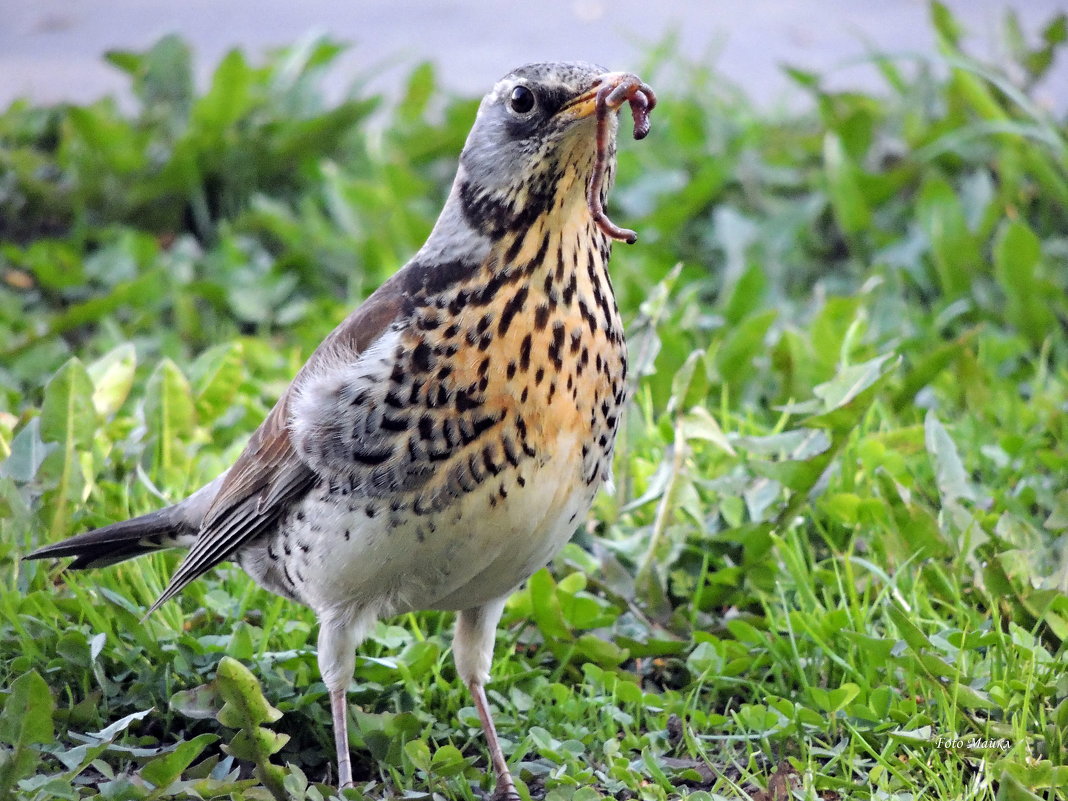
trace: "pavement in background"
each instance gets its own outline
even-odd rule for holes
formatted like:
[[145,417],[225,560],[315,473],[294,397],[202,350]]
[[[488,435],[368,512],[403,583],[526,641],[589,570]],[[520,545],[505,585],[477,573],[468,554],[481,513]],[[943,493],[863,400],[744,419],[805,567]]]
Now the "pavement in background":
[[[700,2],[630,0],[549,0],[527,3],[497,0],[479,2],[394,0],[11,0],[0,0],[0,109],[22,95],[38,103],[93,100],[107,93],[123,93],[126,78],[101,60],[108,49],[145,49],[162,35],[177,31],[193,45],[202,82],[226,50],[238,45],[254,58],[270,48],[290,43],[309,30],[321,30],[354,45],[331,72],[329,89],[339,96],[353,79],[364,79],[372,91],[390,91],[418,61],[431,59],[448,88],[479,95],[499,76],[526,61],[573,59],[594,61],[616,69],[638,69],[647,46],[675,31],[681,53],[692,58],[710,57],[720,70],[762,106],[791,105],[799,92],[780,71],[783,64],[830,73],[832,87],[878,88],[881,84],[870,67],[856,62],[870,49],[893,52],[932,52],[933,42],[924,0],[707,0]],[[1032,35],[1057,12],[1068,8],[1068,0],[949,0],[948,4],[965,24],[978,52],[996,59],[998,30],[1006,8],[1013,6]],[[1063,111],[1068,105],[1068,66],[1062,58],[1055,77],[1041,88],[1040,101]]]

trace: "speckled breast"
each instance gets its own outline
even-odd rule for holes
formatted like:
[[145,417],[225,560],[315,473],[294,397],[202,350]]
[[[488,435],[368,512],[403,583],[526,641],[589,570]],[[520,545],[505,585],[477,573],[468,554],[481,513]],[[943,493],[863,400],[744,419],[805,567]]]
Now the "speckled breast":
[[[602,481],[608,478],[621,405],[625,398],[626,356],[623,332],[606,268],[609,246],[605,236],[587,223],[550,232],[534,229],[519,243],[492,254],[485,265],[435,292],[413,295],[411,312],[384,334],[349,376],[329,391],[337,404],[332,435],[318,438],[319,451],[303,455],[325,477],[267,545],[291,553],[270,576],[271,588],[315,606],[333,603],[368,586],[385,587],[389,598],[352,598],[351,603],[377,603],[385,613],[425,607],[461,608],[482,595],[486,601],[512,589],[555,554],[579,525]],[[333,543],[326,557],[317,543],[325,539]],[[410,540],[410,549],[396,549],[398,538]],[[340,596],[336,599],[317,597],[325,590]],[[342,462],[349,470],[329,469]]]

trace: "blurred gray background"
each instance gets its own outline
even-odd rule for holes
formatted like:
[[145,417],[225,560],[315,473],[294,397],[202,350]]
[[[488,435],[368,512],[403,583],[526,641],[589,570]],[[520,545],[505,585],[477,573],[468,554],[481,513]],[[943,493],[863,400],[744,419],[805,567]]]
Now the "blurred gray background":
[[[880,85],[871,67],[856,63],[869,49],[893,52],[932,52],[933,40],[925,0],[709,0],[702,2],[631,0],[547,0],[524,3],[490,0],[480,2],[391,0],[29,0],[0,0],[0,108],[23,95],[38,103],[87,100],[122,91],[126,79],[100,58],[107,49],[144,49],[165,33],[178,32],[193,45],[201,81],[227,50],[238,45],[254,59],[266,49],[286,44],[313,29],[354,45],[332,72],[328,89],[339,94],[358,76],[373,91],[388,91],[418,62],[430,58],[447,88],[480,95],[502,74],[524,61],[564,59],[592,60],[613,68],[639,69],[642,52],[674,30],[685,57],[707,58],[762,106],[790,105],[798,93],[780,71],[783,64],[829,73],[829,86],[871,89]],[[1014,8],[1032,37],[1057,12],[1068,8],[1067,0],[947,0],[966,27],[973,52],[997,61],[999,57],[999,30],[1007,8]],[[1064,110],[1068,96],[1068,66],[1063,58],[1038,93],[1042,104]]]

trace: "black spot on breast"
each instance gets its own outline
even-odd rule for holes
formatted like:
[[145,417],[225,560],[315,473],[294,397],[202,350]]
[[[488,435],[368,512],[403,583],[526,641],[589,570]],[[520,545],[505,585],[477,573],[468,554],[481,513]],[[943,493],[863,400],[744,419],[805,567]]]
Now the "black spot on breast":
[[384,449],[363,451],[359,449],[354,449],[351,453],[352,460],[360,464],[372,466],[381,464],[388,460],[392,456],[394,451],[393,447],[388,447]]
[[536,330],[543,330],[548,323],[550,308],[548,304],[541,304],[536,307],[534,325]]
[[418,426],[421,438],[424,440],[432,440],[434,437],[433,427],[434,429],[434,418],[429,414],[423,414],[419,420]]
[[511,466],[517,467],[520,459],[515,443],[511,437],[506,435],[502,439],[502,446],[505,457]]
[[486,477],[486,472],[480,464],[479,464],[475,454],[471,454],[468,459],[468,468],[472,476],[476,482],[481,483]]
[[564,343],[564,322],[558,321],[553,324],[553,338],[549,347],[549,357],[557,371],[562,370],[563,366],[562,352]]
[[448,460],[452,455],[452,450],[448,448],[430,451],[427,452],[427,457],[430,462],[436,462]]
[[429,372],[434,366],[434,358],[432,354],[430,346],[425,342],[420,342],[415,348],[412,353],[411,362],[414,368],[421,372]]
[[505,253],[504,261],[508,264],[513,264],[523,245],[525,237],[521,234],[515,236]]
[[451,448],[455,447],[457,441],[453,423],[450,419],[447,418],[442,421],[442,436],[447,447]]
[[494,449],[490,446],[485,446],[482,451],[483,463],[489,473],[495,476],[503,469],[494,460]]
[[409,425],[409,419],[401,417],[392,417],[388,415],[383,415],[382,421],[379,427],[383,430],[397,432],[402,432],[407,430]]
[[465,390],[458,390],[455,395],[454,402],[457,413],[463,413],[472,409],[479,407],[481,404],[473,399]]
[[577,276],[573,273],[572,273],[569,281],[563,292],[563,301],[565,305],[570,305],[577,291]]
[[497,330],[499,335],[504,335],[510,326],[512,321],[517,313],[521,312],[525,303],[528,293],[528,287],[524,285],[519,288],[511,299],[506,303],[501,315]]
[[520,370],[526,372],[530,366],[530,362],[532,343],[532,336],[528,333],[524,338],[520,347]]
[[448,308],[450,313],[458,316],[468,303],[469,295],[465,290],[459,290],[450,302]]

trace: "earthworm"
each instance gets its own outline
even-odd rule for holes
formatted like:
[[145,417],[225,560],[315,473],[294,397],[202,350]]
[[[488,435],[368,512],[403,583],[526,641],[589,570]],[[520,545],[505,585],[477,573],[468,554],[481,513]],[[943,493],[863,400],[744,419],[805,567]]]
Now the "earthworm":
[[617,226],[607,216],[602,205],[601,192],[607,167],[610,138],[608,127],[609,113],[617,110],[625,101],[629,103],[633,121],[633,135],[636,140],[644,139],[650,129],[649,114],[656,105],[656,97],[651,88],[633,76],[629,77],[615,85],[607,84],[599,89],[595,97],[597,125],[594,168],[587,189],[587,201],[592,217],[599,228],[611,238],[632,244],[637,241],[637,232]]

